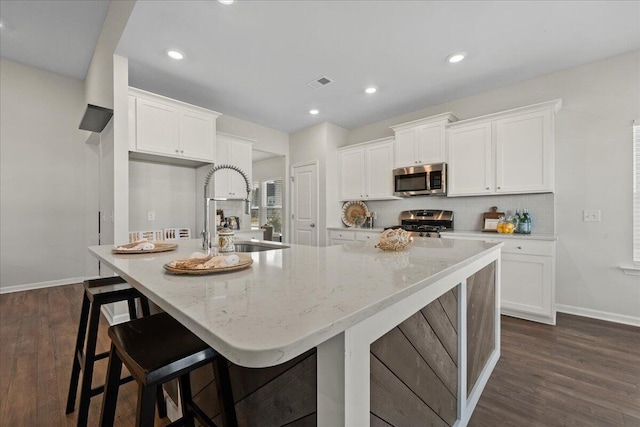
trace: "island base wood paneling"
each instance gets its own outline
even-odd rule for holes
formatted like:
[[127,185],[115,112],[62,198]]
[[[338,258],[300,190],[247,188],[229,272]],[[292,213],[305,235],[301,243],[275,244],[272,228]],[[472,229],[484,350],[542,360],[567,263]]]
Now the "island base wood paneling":
[[457,418],[457,388],[458,374],[457,293],[453,289],[446,293],[371,344],[371,425],[414,426],[452,426]]
[[467,279],[467,394],[470,394],[495,347],[495,319],[496,315],[495,278],[495,264],[491,263]]

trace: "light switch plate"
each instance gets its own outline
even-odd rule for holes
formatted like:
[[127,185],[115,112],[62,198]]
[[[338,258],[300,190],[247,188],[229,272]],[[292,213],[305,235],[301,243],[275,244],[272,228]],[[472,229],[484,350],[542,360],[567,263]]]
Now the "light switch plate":
[[601,220],[601,211],[599,210],[583,210],[583,221],[586,222],[600,222]]
[[155,212],[153,211],[148,211],[148,221],[155,221]]

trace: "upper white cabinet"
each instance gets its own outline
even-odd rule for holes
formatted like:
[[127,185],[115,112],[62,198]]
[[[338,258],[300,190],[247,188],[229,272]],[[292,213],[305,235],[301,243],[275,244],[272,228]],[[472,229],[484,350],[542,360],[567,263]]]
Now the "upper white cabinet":
[[[252,140],[229,134],[218,132],[216,144],[216,165],[229,164],[238,167],[246,174],[250,183],[252,175],[252,150],[254,141]],[[215,197],[240,198],[244,199],[247,195],[246,188],[246,183],[240,174],[232,170],[222,169],[215,173],[214,177],[215,183]]]
[[134,88],[130,88],[129,96],[130,146],[130,152],[159,156],[181,160],[211,163],[215,160],[216,120],[220,113],[208,110]]
[[448,142],[449,146],[448,161],[448,196],[455,196],[554,192],[554,115],[561,106],[561,100],[552,101],[453,123],[448,126]]
[[395,133],[395,168],[435,163],[446,162],[446,125],[458,119],[451,113],[443,114],[397,125],[391,127]]
[[338,149],[338,156],[340,192],[340,200],[374,200],[399,199],[393,196],[393,171],[394,143],[393,138],[385,138]]

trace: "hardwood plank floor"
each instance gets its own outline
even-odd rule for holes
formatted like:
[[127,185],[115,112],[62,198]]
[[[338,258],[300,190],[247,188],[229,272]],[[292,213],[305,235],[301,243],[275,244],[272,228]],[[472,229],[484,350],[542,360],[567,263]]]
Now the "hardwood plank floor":
[[474,427],[521,426],[640,426],[640,328],[558,313],[556,326],[550,326],[504,316],[502,320],[502,337],[501,357],[481,397],[469,424]]
[[[549,326],[507,317],[502,318],[502,355],[471,420],[470,427],[521,426],[640,426],[640,328],[609,323],[581,317],[559,314],[557,327]],[[72,426],[76,424],[75,413],[66,416],[64,412],[82,292],[81,284],[0,295],[0,426]],[[116,426],[132,426],[136,402],[136,387],[133,382],[120,387]],[[101,398],[96,396],[91,403],[89,425],[98,425]],[[97,362],[93,385],[103,383],[107,360]],[[102,321],[98,343],[98,351],[107,350],[109,343],[106,333],[106,321]],[[156,426],[165,426],[168,420],[156,419]]]
[[[65,408],[83,289],[82,285],[78,284],[0,295],[0,427],[41,426],[76,426],[77,403],[75,412],[66,416]],[[131,382],[120,387],[115,426],[133,426],[136,408],[137,388],[135,383]],[[88,426],[99,425],[101,396],[91,398]],[[97,352],[107,351],[110,343],[107,333],[107,321],[101,318]],[[103,384],[106,372],[107,359],[96,362],[93,381],[94,386]],[[156,418],[156,426],[165,426],[170,420]]]

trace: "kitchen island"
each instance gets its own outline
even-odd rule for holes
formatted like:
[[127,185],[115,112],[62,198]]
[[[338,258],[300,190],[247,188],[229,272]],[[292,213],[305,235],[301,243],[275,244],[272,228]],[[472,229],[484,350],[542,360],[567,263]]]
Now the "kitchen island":
[[[110,246],[91,247],[89,251],[237,366],[238,381],[246,396],[259,386],[246,384],[262,378],[272,386],[275,381],[269,370],[278,370],[279,379],[306,362],[285,384],[268,390],[269,398],[244,399],[234,390],[239,422],[253,425],[297,423],[303,425],[340,426],[382,425],[382,420],[391,425],[465,425],[499,356],[499,334],[500,244],[459,240],[427,239],[434,242],[425,242],[398,252],[381,252],[368,242],[354,242],[340,246],[322,247],[288,245],[282,249],[251,253],[254,263],[250,268],[234,272],[202,276],[173,275],[164,272],[163,264],[201,250],[199,240],[182,241],[176,251],[143,255],[112,255]],[[261,413],[260,404],[275,398],[280,404],[265,404],[268,414]],[[287,397],[277,400],[277,393]]]

